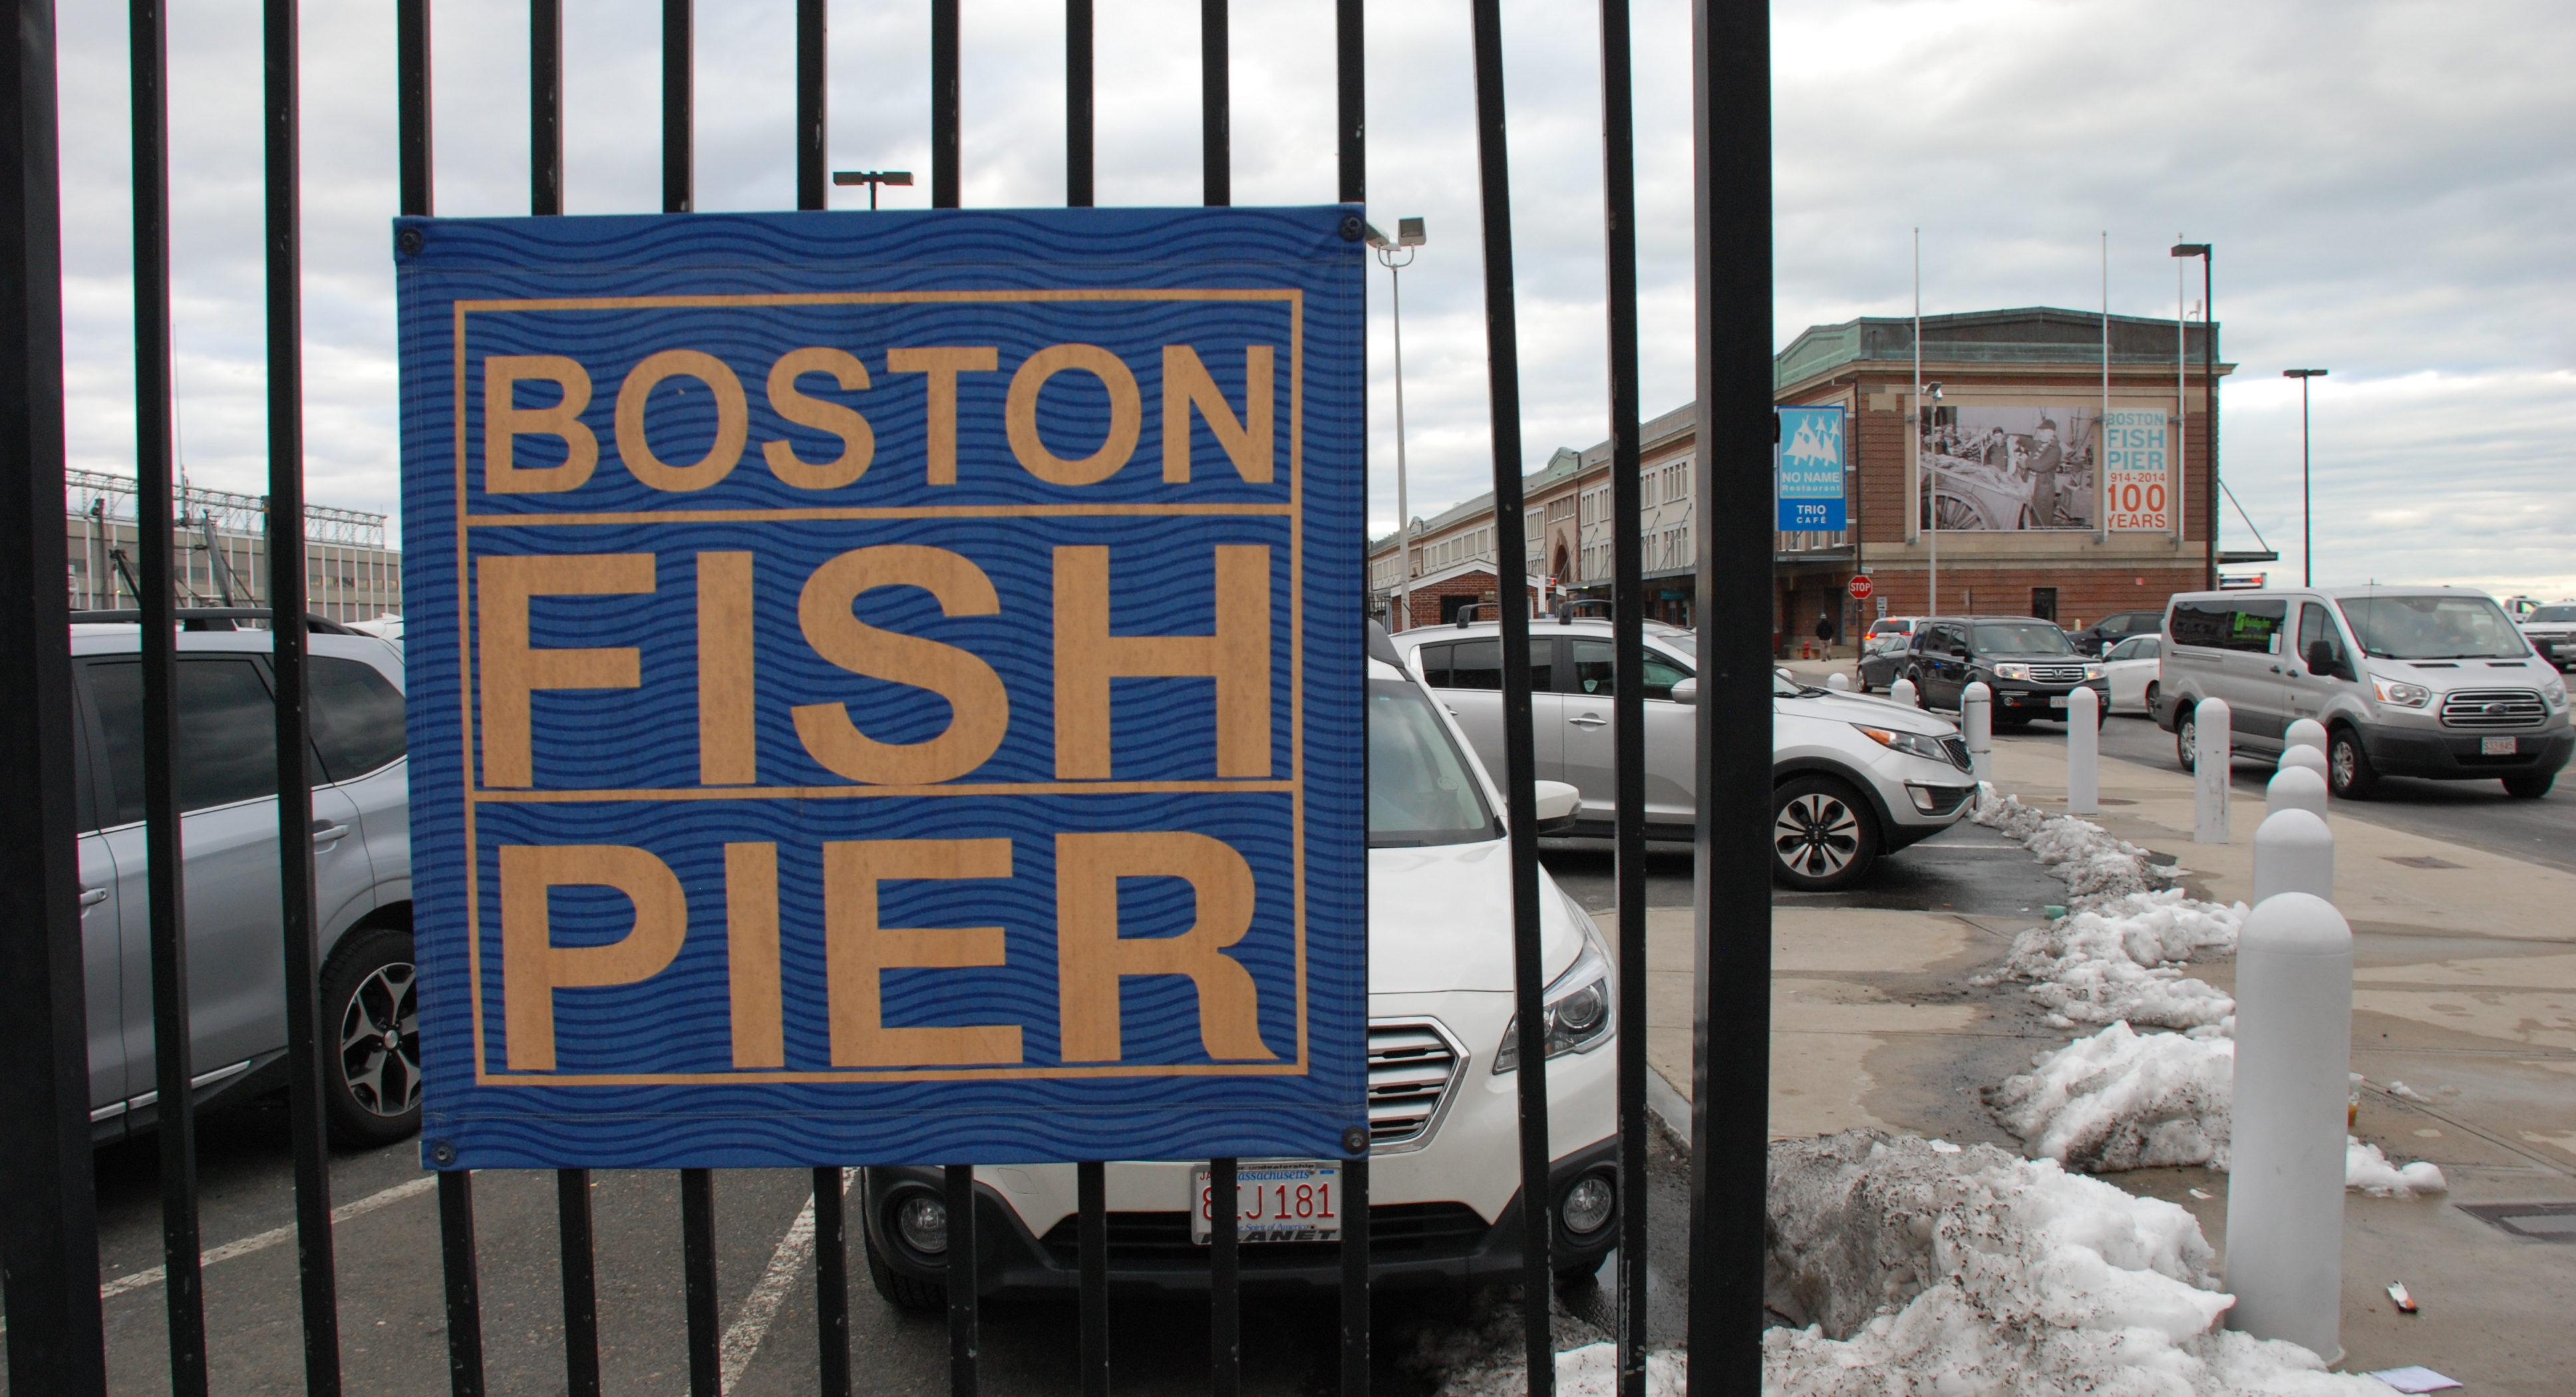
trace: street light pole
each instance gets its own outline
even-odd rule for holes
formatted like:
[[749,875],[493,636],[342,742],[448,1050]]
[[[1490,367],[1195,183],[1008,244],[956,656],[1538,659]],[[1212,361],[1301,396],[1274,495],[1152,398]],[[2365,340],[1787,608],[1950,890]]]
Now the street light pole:
[[2220,528],[2219,438],[2215,386],[2215,325],[2211,244],[2179,242],[2170,249],[2173,258],[2199,257],[2204,266],[2203,326],[2205,414],[2210,483],[2207,491],[2208,523],[2205,541],[2205,589],[2219,589],[2217,540]]
[[2292,369],[2283,371],[2283,376],[2299,380],[2301,390],[2302,426],[2302,528],[2303,586],[2313,586],[2313,546],[2310,504],[2310,486],[2311,464],[2309,417],[2309,379],[2327,375],[2329,371],[2324,369]]
[[1427,241],[1424,220],[1419,217],[1400,218],[1397,236],[1391,240],[1375,228],[1364,224],[1367,241],[1390,272],[1397,441],[1396,491],[1398,508],[1399,572],[1391,631],[1406,629],[1410,626],[1409,597],[1413,551],[1407,485],[1406,439],[1401,340],[1400,270],[1412,264],[1418,248]]
[[914,178],[910,171],[835,171],[832,176],[832,183],[837,186],[852,186],[864,184],[869,188],[870,210],[877,210],[880,185],[911,186]]

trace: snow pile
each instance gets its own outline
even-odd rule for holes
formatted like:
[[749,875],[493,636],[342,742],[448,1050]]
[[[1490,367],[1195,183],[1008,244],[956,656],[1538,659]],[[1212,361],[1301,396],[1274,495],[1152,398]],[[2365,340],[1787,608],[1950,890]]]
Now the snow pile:
[[2421,1192],[2447,1192],[2447,1181],[2437,1166],[2427,1161],[2418,1161],[2401,1167],[2392,1165],[2378,1147],[2348,1136],[2346,1155],[2346,1189],[2360,1189],[2376,1197],[2410,1198]]
[[[1562,1397],[1617,1397],[1617,1346],[1612,1343],[1597,1343],[1556,1354],[1556,1392]],[[1645,1360],[1648,1397],[1683,1397],[1686,1391],[1686,1363],[1680,1351],[1650,1349]],[[1526,1381],[1519,1381],[1497,1397],[1520,1397],[1528,1391]]]
[[2233,1298],[2215,1290],[2211,1248],[2186,1210],[1996,1150],[1852,1131],[1831,1138],[1774,1144],[1771,1153],[1766,1304],[1809,1327],[1766,1332],[1764,1390],[1773,1397],[1897,1397],[1901,1394],[2076,1391],[2156,1397],[2259,1391],[2293,1397],[2385,1397],[2375,1382],[2327,1373],[2308,1350],[2215,1328]]
[[2044,812],[2023,805],[2016,796],[1999,794],[1987,787],[1979,797],[1972,818],[2022,843],[2069,886],[2071,903],[2078,905],[2166,888],[2172,882],[2171,872],[2150,862],[2146,849],[2113,837],[2096,824],[2070,816]]
[[2125,1021],[2135,1026],[2180,1029],[2225,1028],[2234,1010],[2233,999],[2203,982],[2187,977],[2179,967],[2192,960],[2233,954],[2246,909],[2243,904],[2221,905],[2189,899],[2178,889],[2126,893],[2019,934],[2001,970],[1981,983],[2012,979],[2033,982],[2031,992],[2049,1011],[2049,1023],[2060,1028]]
[[2032,1072],[2013,1076],[1987,1095],[2000,1120],[2036,1154],[2077,1170],[2094,1173],[2200,1164],[2223,1170],[2228,1162],[2234,1043],[2223,1036],[2163,1033],[2139,1034],[2124,1021],[2034,1060]]

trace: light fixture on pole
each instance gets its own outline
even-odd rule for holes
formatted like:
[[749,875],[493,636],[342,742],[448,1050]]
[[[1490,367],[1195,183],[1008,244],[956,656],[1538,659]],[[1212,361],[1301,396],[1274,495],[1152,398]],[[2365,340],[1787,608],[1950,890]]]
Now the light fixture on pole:
[[2310,487],[2309,379],[2329,374],[2327,369],[2310,368],[2285,370],[2282,376],[2299,380],[2301,389],[2302,449],[2302,546],[2303,586],[2313,586],[2313,546],[2311,522]]
[[855,186],[864,184],[869,188],[870,210],[878,208],[878,193],[880,185],[911,186],[914,181],[910,171],[836,171],[831,178],[835,186]]
[[2205,546],[2205,589],[2215,590],[2219,587],[2217,538],[2220,522],[2219,436],[2215,390],[2215,326],[2211,245],[2203,243],[2176,243],[2169,251],[2174,258],[2200,258],[2204,268],[2203,328],[2203,351],[2205,414],[2210,483],[2206,495],[2208,513]]
[[1367,242],[1390,272],[1393,334],[1397,444],[1396,486],[1398,511],[1399,565],[1395,603],[1390,610],[1393,631],[1410,628],[1409,595],[1414,549],[1407,489],[1405,423],[1401,345],[1400,271],[1414,261],[1417,249],[1427,241],[1423,217],[1407,217],[1398,219],[1398,232],[1392,240],[1371,225],[1363,225]]

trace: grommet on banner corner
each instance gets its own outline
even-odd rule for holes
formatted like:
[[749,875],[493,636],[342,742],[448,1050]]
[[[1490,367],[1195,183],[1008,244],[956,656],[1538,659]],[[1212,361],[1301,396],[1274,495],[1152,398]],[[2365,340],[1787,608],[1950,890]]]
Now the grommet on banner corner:
[[1357,215],[1346,215],[1339,225],[1339,234],[1345,242],[1356,242],[1363,239],[1365,228],[1362,220]]
[[1353,1126],[1345,1130],[1343,1137],[1343,1146],[1346,1156],[1357,1158],[1365,1154],[1371,1142],[1369,1132],[1363,1127]]
[[415,227],[404,227],[398,230],[396,237],[397,248],[403,255],[416,255],[425,248],[425,236],[421,230]]

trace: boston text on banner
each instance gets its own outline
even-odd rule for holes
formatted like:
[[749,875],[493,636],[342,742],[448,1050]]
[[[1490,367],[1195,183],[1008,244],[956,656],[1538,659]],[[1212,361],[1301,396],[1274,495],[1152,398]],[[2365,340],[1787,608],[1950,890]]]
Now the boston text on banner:
[[1366,1115],[1362,677],[1363,247],[1341,236],[1344,208],[402,220],[398,228],[416,915],[426,1047],[424,1149],[440,1167],[674,1167],[1335,1155]]

